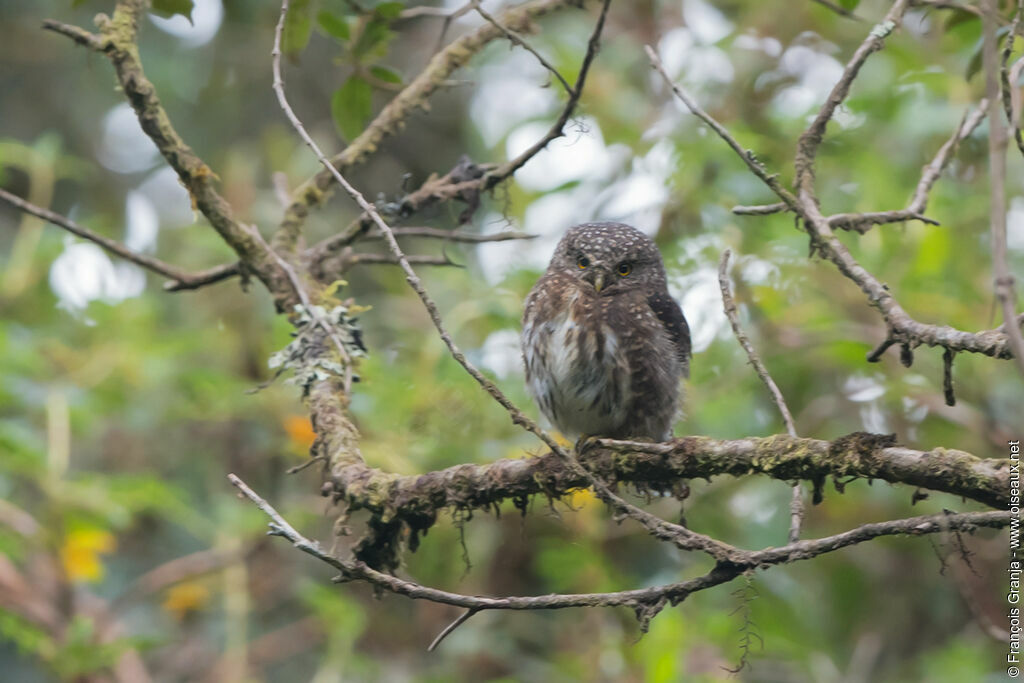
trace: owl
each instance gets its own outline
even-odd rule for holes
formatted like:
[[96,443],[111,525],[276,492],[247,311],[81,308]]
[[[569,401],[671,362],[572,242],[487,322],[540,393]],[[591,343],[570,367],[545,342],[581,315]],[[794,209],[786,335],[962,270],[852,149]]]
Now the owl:
[[619,223],[586,223],[571,228],[561,240],[544,275],[538,280],[526,299],[521,338],[528,391],[548,420],[568,438],[595,436],[615,438],[642,437],[663,441],[669,439],[680,401],[681,379],[688,376],[691,351],[689,328],[680,306],[669,294],[661,255],[652,240],[635,228]]

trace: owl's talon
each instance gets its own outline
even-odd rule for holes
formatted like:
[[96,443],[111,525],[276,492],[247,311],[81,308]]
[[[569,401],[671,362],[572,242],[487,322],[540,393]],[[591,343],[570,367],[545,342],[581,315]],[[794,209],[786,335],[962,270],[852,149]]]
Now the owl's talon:
[[596,448],[600,445],[600,437],[589,435],[582,435],[576,442],[574,449],[577,454],[583,455],[590,450]]

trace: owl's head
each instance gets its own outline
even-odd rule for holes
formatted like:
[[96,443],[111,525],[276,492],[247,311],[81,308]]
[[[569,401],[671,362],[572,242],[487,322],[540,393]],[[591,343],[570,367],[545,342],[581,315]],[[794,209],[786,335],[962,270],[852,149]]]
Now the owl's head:
[[587,283],[602,295],[609,295],[631,289],[664,286],[665,276],[661,255],[653,241],[639,230],[625,224],[610,222],[580,224],[570,228],[558,245],[548,270],[561,272]]

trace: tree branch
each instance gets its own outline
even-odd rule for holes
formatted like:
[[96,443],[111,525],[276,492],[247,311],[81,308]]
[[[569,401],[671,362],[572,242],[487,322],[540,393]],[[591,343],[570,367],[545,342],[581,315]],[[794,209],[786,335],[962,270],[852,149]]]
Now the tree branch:
[[[664,444],[602,440],[580,457],[582,465],[606,483],[634,485],[641,490],[668,491],[677,481],[725,475],[736,477],[763,475],[786,482],[802,480],[822,485],[828,476],[838,479],[853,477],[924,488],[966,498],[996,508],[1005,508],[1009,498],[1009,460],[979,458],[963,451],[940,448],[925,452],[895,445],[891,437],[858,433],[831,441],[780,435],[727,440],[695,436],[678,438]],[[323,493],[345,502],[350,510],[365,509],[386,519],[399,519],[418,531],[432,526],[441,510],[486,510],[505,500],[522,500],[538,494],[556,498],[588,485],[588,479],[567,467],[560,455],[549,453],[537,457],[501,460],[484,465],[466,464],[419,475],[402,476],[367,467],[364,463],[335,458],[330,484]]]
[[111,253],[172,280],[167,285],[176,285],[193,277],[179,268],[149,256],[133,251],[117,241],[99,234],[55,212],[38,206],[0,188],[0,199],[24,212],[35,216],[62,228],[83,239],[93,242]]
[[[811,237],[813,247],[840,270],[842,274],[856,283],[867,296],[870,304],[880,311],[888,329],[887,339],[877,350],[868,355],[868,361],[877,361],[884,350],[896,343],[913,346],[922,344],[975,353],[997,358],[1012,358],[1007,334],[997,330],[969,333],[946,326],[923,324],[911,318],[890,293],[887,287],[859,264],[833,233],[828,220],[820,211],[813,190],[813,155],[821,141],[814,134],[802,136],[796,166],[803,171],[800,201],[779,185],[775,175],[770,175],[744,151],[724,127],[699,108],[682,88],[672,83],[653,50],[647,47],[647,52],[654,66],[673,89],[674,93],[717,133],[764,183],[803,221]],[[881,29],[890,30],[888,22],[876,28],[855,54],[823,109],[833,112],[845,96],[852,81],[850,74],[857,71],[874,48],[875,41],[880,41]],[[828,119],[818,116],[810,129],[823,131]],[[906,8],[902,0],[894,5],[890,17]],[[974,118],[969,117],[957,130],[965,131]],[[925,170],[929,178],[934,163]]]
[[[77,43],[101,52],[111,60],[119,83],[138,118],[144,132],[154,143],[189,192],[195,205],[228,244],[277,298],[283,275],[274,261],[253,234],[234,219],[229,205],[216,189],[217,176],[181,138],[173,127],[157,95],[153,84],[146,78],[140,61],[137,43],[140,19],[148,4],[145,0],[119,0],[112,16],[98,15],[96,20],[100,30],[99,36],[53,21],[44,21],[44,28],[70,37]],[[285,303],[279,299],[279,307]]]
[[[725,249],[720,260],[718,275],[724,310],[735,335],[759,378],[769,391],[781,415],[789,436],[798,439],[798,436],[793,419],[782,393],[759,357],[748,337],[740,325],[736,305],[731,293],[728,272],[731,250]],[[799,482],[793,485],[791,504],[791,520],[789,542],[798,541],[804,512],[802,489]]]
[[808,559],[883,536],[900,535],[919,535],[951,531],[972,531],[978,528],[1003,528],[1011,522],[1012,514],[1006,511],[931,515],[865,525],[840,534],[758,551],[745,551],[732,562],[720,562],[707,574],[681,582],[640,589],[603,593],[568,594],[498,597],[464,595],[432,588],[378,571],[361,562],[337,557],[322,550],[319,544],[296,531],[276,510],[235,475],[228,474],[229,481],[271,519],[268,534],[286,538],[295,547],[340,571],[338,582],[358,580],[369,583],[379,589],[412,598],[456,606],[468,610],[468,616],[460,617],[447,632],[476,612],[486,610],[537,610],[576,607],[603,607],[626,606],[633,607],[643,624],[667,603],[677,604],[693,593],[727,582],[749,570]]
[[472,7],[483,19],[496,27],[513,43],[522,47],[533,55],[543,67],[549,71],[562,85],[571,99],[575,95],[574,90],[556,68],[552,65],[517,33],[501,24],[497,19],[483,8],[479,0],[469,0]]
[[[504,35],[495,25],[488,23],[476,30],[454,41],[432,58],[424,70],[400,93],[393,98],[359,136],[341,152],[330,159],[331,166],[343,172],[364,160],[377,149],[383,139],[400,131],[407,117],[417,109],[426,108],[429,97],[441,84],[492,41]],[[287,250],[294,248],[300,230],[310,209],[324,203],[334,191],[332,174],[324,169],[294,190],[292,203],[287,209],[278,231],[271,243]],[[532,20],[572,4],[572,0],[536,0],[505,11],[500,17],[501,24],[514,30],[525,29]]]

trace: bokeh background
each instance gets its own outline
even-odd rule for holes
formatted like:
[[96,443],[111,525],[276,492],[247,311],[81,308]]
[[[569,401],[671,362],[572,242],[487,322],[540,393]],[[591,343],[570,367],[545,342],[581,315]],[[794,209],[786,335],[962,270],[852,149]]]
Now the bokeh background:
[[[752,681],[1003,681],[1007,536],[989,532],[965,539],[970,567],[953,539],[884,539],[703,592],[660,614],[643,637],[630,610],[479,614],[428,655],[426,646],[457,614],[456,610],[330,582],[330,570],[264,534],[264,516],[235,496],[224,475],[235,471],[307,534],[331,542],[335,511],[320,495],[320,470],[284,473],[305,460],[312,433],[295,387],[268,381],[267,357],[289,342],[289,328],[257,285],[244,292],[234,280],[194,292],[164,294],[160,279],[4,205],[0,215],[0,670],[8,681],[115,680],[188,681],[720,681],[742,660],[743,623],[754,621],[750,666],[734,678]],[[670,72],[770,168],[788,181],[797,137],[887,2],[842,2],[868,21],[852,21],[812,2],[614,2],[599,55],[569,131],[485,200],[464,229],[488,233],[513,227],[540,237],[473,247],[410,241],[409,251],[447,255],[466,267],[420,270],[457,341],[529,413],[516,343],[522,301],[566,227],[587,220],[627,221],[655,237],[694,334],[695,354],[684,419],[675,431],[724,438],[784,432],[779,416],[729,332],[714,271],[725,247],[737,253],[733,273],[742,319],[793,410],[800,434],[829,439],[859,430],[896,434],[908,447],[957,447],[985,457],[1006,457],[1005,440],[1021,437],[1022,382],[1008,362],[962,354],[955,359],[956,407],[943,403],[941,351],[920,348],[909,370],[892,350],[877,365],[864,362],[885,328],[858,288],[827,263],[808,258],[808,241],[789,216],[736,217],[730,207],[773,200],[720,140],[668,97],[641,49],[654,44]],[[105,59],[39,28],[44,17],[84,26],[113,3],[97,0],[0,1],[0,181],[5,188],[163,260],[196,270],[232,259],[133,120]],[[216,171],[237,216],[270,234],[282,214],[273,174],[293,188],[319,168],[286,123],[271,92],[270,49],[279,6],[271,0],[196,0],[192,20],[149,17],[142,32],[142,60],[179,132]],[[921,9],[870,59],[830,129],[819,157],[818,184],[826,213],[905,207],[921,170],[981,96],[980,23],[970,12]],[[397,268],[375,264],[350,271],[346,293],[373,309],[361,317],[369,350],[352,403],[369,464],[405,474],[540,452],[447,355]],[[630,523],[616,524],[589,493],[560,501],[534,500],[529,511],[441,520],[403,570],[425,584],[473,595],[619,590],[678,580],[707,570],[706,561],[656,543]],[[370,197],[394,198],[468,155],[477,162],[502,162],[540,137],[559,112],[565,95],[530,54],[496,40],[350,178]],[[991,288],[985,124],[964,145],[932,193],[928,214],[942,225],[892,225],[841,238],[917,319],[975,331],[1000,325]],[[389,82],[411,80],[440,43],[442,21],[429,15],[404,20],[392,2],[360,18],[354,2],[293,2],[311,21],[295,28],[286,75],[292,105],[329,152],[390,97]],[[785,543],[790,490],[782,481],[721,479],[693,482],[685,513],[693,528],[751,548]],[[807,535],[827,535],[867,522],[979,505],[937,493],[911,507],[912,489],[856,480],[807,512]],[[596,15],[591,8],[564,10],[541,20],[531,43],[573,80]],[[1008,170],[1010,270],[1024,275],[1024,176],[1014,151]],[[308,221],[310,242],[334,233],[356,216],[352,203],[337,197]],[[455,228],[464,205],[452,204],[417,215],[408,224]],[[355,61],[376,75],[369,98],[351,95]],[[481,24],[471,13],[451,23],[445,41]],[[679,502],[655,498],[649,509],[676,519]]]

